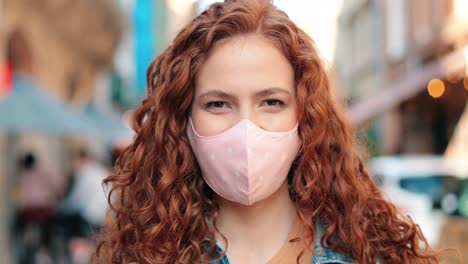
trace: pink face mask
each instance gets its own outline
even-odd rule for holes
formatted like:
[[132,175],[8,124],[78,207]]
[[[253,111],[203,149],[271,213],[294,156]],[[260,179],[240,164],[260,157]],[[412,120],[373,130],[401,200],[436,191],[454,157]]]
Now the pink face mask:
[[246,205],[251,205],[268,197],[278,190],[286,178],[293,162],[301,146],[301,142],[297,132],[298,124],[291,130],[284,132],[273,132],[264,130],[245,118],[234,126],[218,135],[205,137],[198,135],[193,126],[192,120],[190,117],[187,129],[187,134],[206,183],[219,195],[228,200]]

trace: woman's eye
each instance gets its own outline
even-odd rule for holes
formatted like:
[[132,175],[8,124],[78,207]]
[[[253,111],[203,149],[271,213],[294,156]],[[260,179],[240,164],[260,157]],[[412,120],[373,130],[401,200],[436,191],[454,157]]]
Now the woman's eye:
[[285,103],[283,101],[276,99],[268,99],[264,101],[269,106],[283,106]]
[[214,108],[223,108],[225,106],[225,102],[219,101],[211,101],[213,102],[209,102],[205,104],[205,109]]
[[223,114],[227,113],[232,110],[231,109],[230,105],[226,102],[222,101],[210,101],[204,105],[204,109],[209,112],[215,114]]

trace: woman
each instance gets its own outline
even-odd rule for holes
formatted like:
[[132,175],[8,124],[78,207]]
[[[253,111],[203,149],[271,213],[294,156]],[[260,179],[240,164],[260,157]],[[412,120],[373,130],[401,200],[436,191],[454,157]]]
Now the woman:
[[181,30],[170,47],[157,57],[148,69],[148,94],[134,115],[133,124],[137,134],[134,141],[119,159],[116,173],[104,182],[112,185],[112,216],[94,257],[96,263],[261,263],[424,263],[437,261],[435,253],[431,250],[417,225],[397,211],[394,206],[384,199],[358,156],[354,153],[349,129],[331,97],[330,82],[311,39],[268,1],[250,1],[216,3]]

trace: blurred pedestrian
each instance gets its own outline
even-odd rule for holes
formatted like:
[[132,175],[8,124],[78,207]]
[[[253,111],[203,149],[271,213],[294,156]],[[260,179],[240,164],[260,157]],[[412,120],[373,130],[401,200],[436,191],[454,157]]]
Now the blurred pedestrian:
[[60,183],[52,177],[49,173],[39,166],[36,157],[33,153],[28,152],[21,157],[19,163],[19,172],[16,184],[16,194],[17,224],[20,238],[20,242],[23,247],[20,254],[20,263],[29,263],[36,257],[36,253],[44,257],[50,246],[50,234],[49,229],[53,214],[54,207],[56,204],[58,195],[60,191]]
[[65,197],[61,204],[59,209],[61,212],[70,216],[73,215],[81,220],[75,220],[82,223],[82,227],[77,235],[82,236],[89,236],[99,228],[103,223],[108,206],[107,199],[102,186],[103,179],[108,176],[108,171],[106,167],[99,162],[84,149],[78,151],[78,158],[74,165],[74,178],[69,193]]

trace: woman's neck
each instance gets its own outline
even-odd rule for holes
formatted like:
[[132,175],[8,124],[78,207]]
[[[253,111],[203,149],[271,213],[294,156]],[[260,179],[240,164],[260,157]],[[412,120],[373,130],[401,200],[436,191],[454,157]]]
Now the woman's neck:
[[[294,203],[289,197],[287,179],[274,194],[269,197],[252,205],[248,206],[232,202],[219,198],[220,209],[217,224],[219,230],[226,238],[228,242],[227,256],[241,252],[252,252],[258,256],[263,253],[265,258],[272,257],[287,239],[289,233],[297,217]],[[223,243],[222,239],[218,238],[218,240]]]

